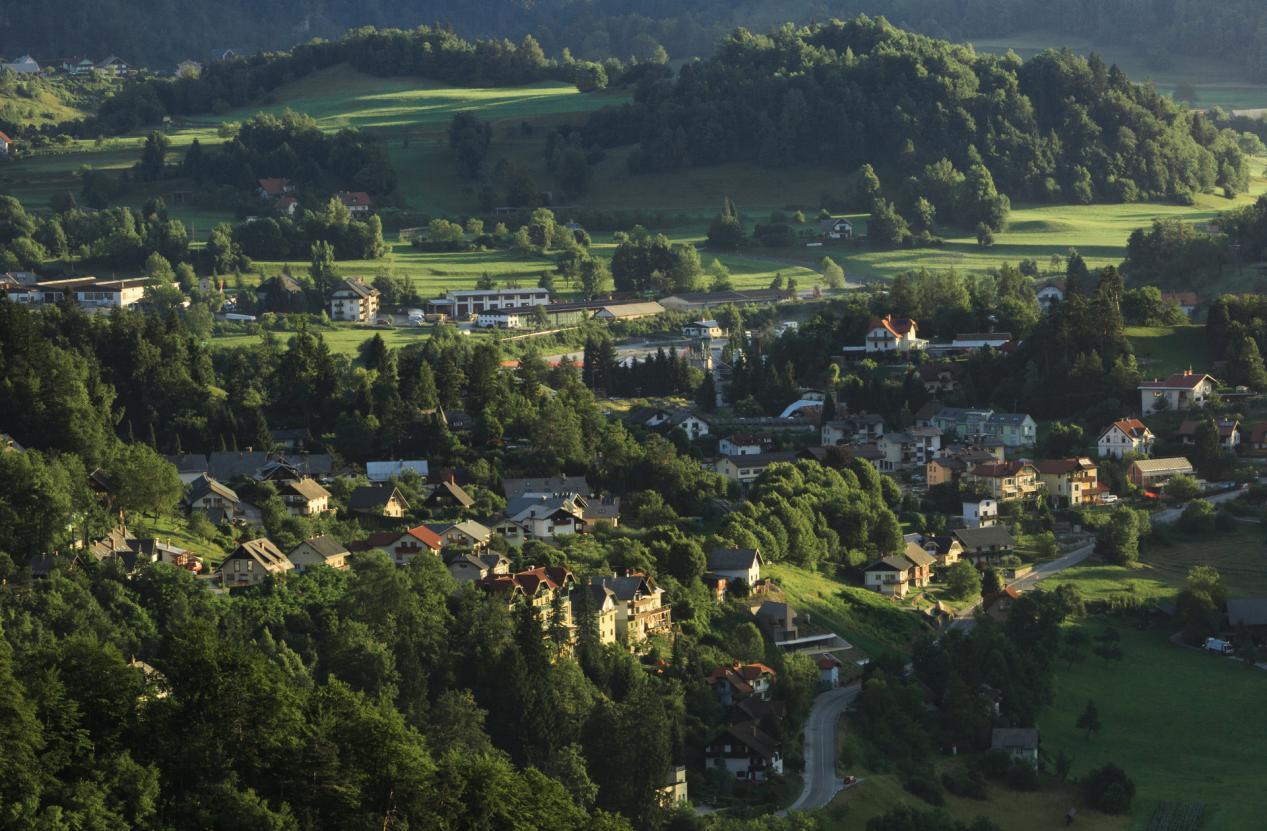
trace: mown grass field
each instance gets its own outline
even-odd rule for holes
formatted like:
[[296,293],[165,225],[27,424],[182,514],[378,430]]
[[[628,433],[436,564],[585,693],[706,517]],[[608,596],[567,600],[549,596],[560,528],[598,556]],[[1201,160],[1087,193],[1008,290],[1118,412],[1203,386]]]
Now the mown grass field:
[[1168,543],[1146,541],[1141,548],[1140,562],[1133,566],[1116,566],[1090,561],[1086,564],[1066,570],[1049,580],[1051,587],[1067,583],[1076,586],[1089,600],[1108,600],[1113,597],[1133,597],[1140,600],[1170,600],[1183,584],[1189,568],[1199,565],[1210,565],[1219,570],[1231,596],[1267,596],[1267,540],[1260,526],[1248,525],[1229,533],[1194,538],[1177,535]]
[[1126,334],[1133,347],[1141,372],[1147,377],[1161,377],[1190,368],[1201,369],[1210,366],[1212,359],[1210,343],[1203,326],[1182,326],[1178,327],[1127,327]]
[[[378,334],[390,348],[398,348],[420,342],[432,333],[432,327],[372,328],[368,327],[320,329],[320,334],[333,353],[355,358],[359,356],[361,345]],[[214,336],[209,343],[214,348],[235,348],[260,344],[270,335],[284,346],[295,332],[287,330],[256,334],[239,334]]]
[[[909,609],[877,594],[833,579],[827,576],[786,564],[775,564],[767,567],[766,574],[774,577],[787,596],[787,601],[802,615],[809,613],[817,624],[831,629],[857,648],[844,657],[852,660],[883,652],[906,652],[913,639],[926,629]],[[855,654],[859,649],[864,654]]]
[[[1267,695],[1267,674],[1235,661],[1171,645],[1165,631],[1121,629],[1122,661],[1108,663],[1092,657],[1070,668],[1062,662],[1056,672],[1054,705],[1039,719],[1043,748],[1052,755],[1062,750],[1073,759],[1072,775],[1077,776],[1110,761],[1122,767],[1137,785],[1132,828],[1143,829],[1159,802],[1170,800],[1206,802],[1207,815],[1202,831],[1234,831],[1260,827],[1267,808],[1267,790],[1262,787],[1265,758],[1261,737],[1267,734],[1267,710],[1261,706]],[[1074,724],[1088,700],[1095,701],[1103,726],[1102,732],[1089,740]],[[1104,627],[1100,620],[1083,624],[1093,636]]]

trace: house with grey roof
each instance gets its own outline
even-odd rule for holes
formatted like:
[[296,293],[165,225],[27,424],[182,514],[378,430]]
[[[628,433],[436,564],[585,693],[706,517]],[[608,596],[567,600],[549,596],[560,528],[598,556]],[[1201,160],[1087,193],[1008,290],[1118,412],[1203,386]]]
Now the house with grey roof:
[[952,532],[953,537],[963,546],[962,557],[981,566],[996,563],[1000,558],[1015,551],[1016,541],[1007,528],[1000,524],[986,527],[958,529]]
[[288,554],[288,558],[298,572],[320,566],[327,566],[334,569],[348,569],[349,550],[338,540],[328,535],[322,535],[302,542]]
[[269,576],[282,577],[295,568],[290,559],[267,538],[258,538],[241,543],[221,564],[219,573],[222,585],[226,588],[239,588],[257,585],[265,581]]
[[991,739],[991,749],[1006,752],[1015,761],[1037,768],[1039,753],[1039,732],[1037,728],[993,728]]
[[752,588],[760,579],[763,559],[758,548],[715,548],[708,554],[707,569],[710,574],[726,578],[730,583],[741,582]]

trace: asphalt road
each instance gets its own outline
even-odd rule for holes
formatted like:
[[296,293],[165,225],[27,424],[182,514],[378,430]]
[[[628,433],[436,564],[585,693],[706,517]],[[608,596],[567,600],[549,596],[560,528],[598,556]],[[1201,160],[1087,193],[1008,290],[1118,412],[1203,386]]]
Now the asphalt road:
[[860,694],[861,685],[852,685],[821,693],[815,700],[804,730],[804,747],[805,769],[803,790],[796,802],[780,815],[785,815],[791,811],[815,810],[826,806],[843,787],[843,782],[836,774],[836,725],[844,710]]
[[[1064,570],[1080,564],[1094,551],[1095,545],[1091,542],[1069,553],[1048,562],[1037,565],[1030,573],[1009,585],[1021,593],[1033,589],[1039,581],[1052,576]],[[953,630],[970,631],[976,626],[975,613],[980,604],[977,604],[963,612],[952,622],[949,628]]]
[[[1186,504],[1181,506],[1165,509],[1152,514],[1151,521],[1155,524],[1169,524],[1177,522]],[[1244,490],[1238,489],[1209,496],[1202,498],[1213,504],[1218,504],[1236,499],[1244,494]]]

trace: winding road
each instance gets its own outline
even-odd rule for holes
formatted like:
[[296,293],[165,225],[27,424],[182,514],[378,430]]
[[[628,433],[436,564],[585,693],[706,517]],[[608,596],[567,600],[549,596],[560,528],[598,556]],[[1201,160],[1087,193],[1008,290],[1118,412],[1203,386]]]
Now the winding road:
[[836,774],[836,725],[844,711],[860,693],[861,686],[856,684],[821,693],[815,700],[804,729],[804,752],[805,766],[803,790],[797,800],[785,811],[779,813],[784,817],[788,812],[813,810],[825,807],[843,787],[843,782]]

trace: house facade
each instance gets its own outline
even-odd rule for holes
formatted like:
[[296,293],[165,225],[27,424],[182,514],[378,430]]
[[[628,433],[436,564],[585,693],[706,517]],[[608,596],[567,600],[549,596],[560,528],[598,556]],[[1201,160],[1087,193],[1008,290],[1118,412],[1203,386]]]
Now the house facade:
[[999,513],[997,500],[991,499],[982,499],[982,500],[962,502],[962,518],[966,528],[988,528],[997,524]]
[[380,299],[379,291],[366,283],[360,278],[348,278],[331,294],[330,307],[331,320],[366,324],[374,322],[379,311]]
[[1053,460],[1040,460],[1036,465],[1041,480],[1049,497],[1057,501],[1059,505],[1073,507],[1099,503],[1101,494],[1098,478],[1098,468],[1089,458],[1079,457]]
[[941,431],[935,427],[912,427],[905,431],[885,434],[877,441],[877,445],[884,455],[879,464],[879,469],[883,472],[892,472],[901,470],[926,469],[929,462],[941,453]]
[[1161,486],[1175,476],[1180,475],[1193,475],[1195,469],[1186,457],[1171,457],[1156,459],[1144,459],[1133,461],[1127,471],[1127,479],[1136,486],[1143,489],[1149,489]]
[[1127,453],[1150,455],[1156,437],[1142,421],[1132,418],[1125,418],[1116,421],[1104,430],[1097,440],[1097,449],[1099,457],[1122,459]]
[[1042,487],[1037,468],[1033,464],[1022,461],[1011,461],[982,464],[965,473],[961,481],[967,486],[979,488],[990,498],[998,502],[1027,501],[1036,498]]
[[304,541],[289,553],[288,558],[298,573],[319,566],[327,566],[334,569],[342,570],[348,568],[349,550],[335,538],[324,535]]
[[1217,381],[1210,375],[1203,373],[1195,373],[1190,369],[1162,380],[1155,379],[1141,383],[1138,388],[1141,396],[1141,412],[1145,414],[1170,410],[1198,409],[1204,407],[1216,389]]
[[795,461],[796,454],[788,451],[735,456],[723,456],[716,463],[715,467],[716,471],[730,480],[744,484],[749,484],[755,481],[765,472],[766,468],[775,463],[787,463]]
[[773,448],[773,440],[768,437],[750,433],[735,433],[720,440],[718,450],[721,455],[726,456],[758,455],[765,452],[770,452]]
[[287,507],[288,512],[295,516],[312,516],[329,510],[330,492],[312,478],[305,477],[300,479],[287,479],[277,482],[278,494]]
[[927,347],[928,341],[918,338],[918,326],[915,320],[908,318],[893,318],[890,314],[882,318],[871,320],[865,340],[865,353],[905,353],[921,350]]
[[724,578],[731,583],[742,582],[750,588],[756,585],[761,576],[762,557],[759,549],[731,548],[716,548],[709,553],[707,563],[708,573]]
[[449,290],[441,297],[428,301],[428,312],[435,314],[442,314],[452,319],[461,320],[468,320],[482,313],[495,310],[516,309],[528,310],[534,306],[544,306],[549,304],[550,296],[548,289],[542,288]]
[[730,772],[737,780],[755,784],[766,782],[773,775],[781,775],[784,770],[780,743],[761,731],[756,725],[750,722],[744,722],[727,728],[705,750],[705,765]]
[[259,538],[241,543],[221,564],[219,573],[222,585],[226,588],[241,588],[261,584],[270,576],[282,577],[295,567],[291,560],[267,538]]
[[693,322],[683,327],[683,335],[688,338],[697,339],[713,339],[722,337],[723,331],[718,321],[710,319],[708,320],[701,320]]

